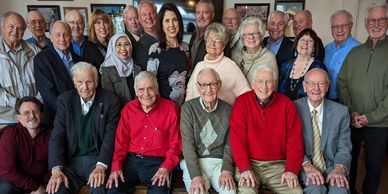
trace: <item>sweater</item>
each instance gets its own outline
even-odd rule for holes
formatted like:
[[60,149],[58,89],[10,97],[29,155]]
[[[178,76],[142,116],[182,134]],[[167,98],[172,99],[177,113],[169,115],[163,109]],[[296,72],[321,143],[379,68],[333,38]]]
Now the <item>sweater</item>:
[[354,48],[350,51],[345,60],[339,73],[337,80],[337,88],[340,102],[347,106],[348,106],[350,112],[358,112],[361,114],[365,114],[368,120],[368,127],[388,127],[388,86],[388,63],[387,59],[388,49],[388,38],[382,41],[378,41],[375,48],[373,50],[371,41],[369,38],[365,43]]
[[180,128],[182,139],[183,150],[183,155],[185,159],[191,180],[192,179],[197,176],[202,176],[201,170],[199,164],[199,158],[216,158],[223,159],[221,170],[226,170],[233,173],[234,171],[232,155],[230,147],[229,132],[229,122],[231,106],[225,102],[219,99],[216,109],[210,112],[204,110],[204,107],[200,98],[196,98],[186,102],[182,107],[181,112],[181,119]]
[[298,176],[304,156],[304,151],[302,131],[302,127],[299,115],[293,102],[287,97],[281,94],[274,92],[270,103],[263,109],[259,104],[254,89],[238,97],[232,109],[230,121],[230,139],[233,157],[234,160],[241,173],[252,168],[250,160],[264,161],[285,160],[285,172],[291,172]]
[[186,96],[186,101],[190,100],[194,98],[199,97],[199,94],[196,86],[197,84],[197,78],[199,71],[206,67],[212,68],[219,74],[222,84],[219,94],[219,98],[223,100],[232,105],[237,97],[241,94],[245,92],[251,90],[248,82],[244,75],[235,63],[230,58],[226,57],[222,54],[215,60],[209,60],[206,54],[204,61],[199,62],[195,67],[192,73],[187,85]]

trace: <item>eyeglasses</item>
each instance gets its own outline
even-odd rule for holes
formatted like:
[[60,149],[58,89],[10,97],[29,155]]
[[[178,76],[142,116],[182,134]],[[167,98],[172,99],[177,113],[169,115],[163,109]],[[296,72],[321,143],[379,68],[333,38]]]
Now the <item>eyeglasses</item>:
[[245,38],[249,38],[250,37],[255,38],[259,36],[261,34],[258,32],[255,32],[251,33],[244,33],[243,36]]
[[202,84],[199,82],[197,82],[197,83],[201,90],[205,90],[209,87],[212,89],[216,89],[218,87],[219,83],[219,82],[206,83],[202,83]]
[[328,82],[327,81],[323,82],[309,82],[305,81],[306,85],[311,88],[316,88],[318,86],[320,88],[321,88],[327,85]]
[[336,30],[348,28],[350,27],[352,23],[347,23],[349,24],[338,25],[334,25],[330,27],[334,30]]
[[217,46],[221,46],[225,43],[223,41],[218,39],[214,40],[208,39],[206,42],[206,44],[213,45],[213,44]]
[[54,33],[54,36],[58,39],[62,37],[64,38],[68,38],[71,36],[69,34],[65,33]]
[[66,23],[68,23],[68,24],[82,26],[84,25],[84,22],[80,21],[70,21]]
[[35,26],[35,25],[40,24],[41,25],[45,23],[45,20],[43,19],[40,19],[36,20],[31,20],[29,23]]
[[236,21],[239,19],[236,17],[224,17],[223,20],[225,22],[232,21]]
[[138,17],[125,17],[125,20],[138,20]]
[[260,79],[258,80],[254,80],[255,82],[261,85],[273,84],[274,83],[273,80],[264,80]]
[[22,115],[25,117],[29,117],[31,114],[35,116],[36,115],[41,113],[41,111],[39,110],[34,110],[30,111],[25,111],[22,113],[19,114]]
[[383,18],[373,19],[375,18],[370,18],[366,19],[367,23],[367,24],[372,25],[376,24],[376,23],[380,24],[384,24],[388,18],[388,17],[381,17]]

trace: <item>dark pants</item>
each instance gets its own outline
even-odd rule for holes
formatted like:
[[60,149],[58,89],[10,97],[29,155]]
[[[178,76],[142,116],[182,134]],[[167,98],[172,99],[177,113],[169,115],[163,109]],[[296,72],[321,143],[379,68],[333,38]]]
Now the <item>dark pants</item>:
[[161,157],[153,157],[141,156],[132,154],[128,154],[128,156],[123,167],[124,183],[120,183],[118,188],[108,191],[109,194],[133,194],[135,190],[135,186],[140,182],[147,184],[148,189],[147,190],[147,194],[168,194],[169,190],[167,185],[160,187],[156,185],[152,185],[151,179],[156,173],[160,167],[160,165],[164,162],[165,158]]
[[[71,194],[78,193],[82,186],[86,185],[87,182],[90,174],[95,168],[98,161],[96,156],[83,156],[79,157],[73,158],[69,164],[63,167],[63,171],[66,176],[67,176],[69,183],[69,188],[66,188],[62,183],[59,189],[58,194]],[[103,184],[103,185],[97,188],[93,188],[89,187],[89,193],[94,194],[104,194],[106,193],[105,188],[105,184]],[[109,173],[107,171],[106,174],[106,178],[109,177]],[[106,183],[106,181],[103,182]]]
[[363,182],[362,188],[363,194],[373,194],[377,193],[381,177],[381,172],[385,155],[386,146],[388,137],[388,127],[381,128],[369,127],[364,127],[359,129],[352,127],[351,130],[351,140],[353,145],[352,154],[352,159],[350,175],[350,187],[352,194],[356,192],[355,188],[356,184],[356,180],[358,167],[358,159],[362,142],[364,141],[365,161],[366,176]]
[[9,182],[1,178],[0,179],[0,194],[15,194],[30,193],[31,191],[22,190],[16,187],[16,186]]

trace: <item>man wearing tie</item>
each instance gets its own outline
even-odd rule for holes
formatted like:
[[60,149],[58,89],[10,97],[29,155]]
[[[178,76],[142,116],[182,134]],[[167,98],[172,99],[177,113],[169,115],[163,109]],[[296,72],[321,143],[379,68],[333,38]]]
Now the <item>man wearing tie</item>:
[[34,59],[34,74],[36,81],[36,86],[43,98],[44,108],[45,115],[44,113],[43,123],[50,125],[54,124],[53,123],[56,110],[56,99],[59,94],[69,90],[74,89],[74,84],[70,75],[70,68],[76,63],[81,60],[79,56],[70,52],[69,48],[71,44],[71,39],[72,39],[70,26],[65,21],[57,21],[52,24],[50,31],[50,39],[53,44],[53,48],[49,48],[42,51],[37,54]]
[[329,80],[327,72],[321,69],[313,69],[306,73],[303,85],[304,89],[308,96],[295,101],[299,113],[302,121],[304,144],[304,161],[302,165],[302,170],[300,174],[301,180],[301,184],[304,188],[304,193],[310,194],[311,193],[317,194],[322,193],[344,194],[349,193],[349,189],[347,177],[350,168],[351,158],[351,147],[349,123],[350,119],[347,107],[333,101],[324,98],[329,88]]

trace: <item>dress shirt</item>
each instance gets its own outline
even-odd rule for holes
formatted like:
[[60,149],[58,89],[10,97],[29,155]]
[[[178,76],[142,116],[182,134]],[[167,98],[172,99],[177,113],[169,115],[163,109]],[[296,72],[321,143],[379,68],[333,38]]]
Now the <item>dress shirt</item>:
[[93,104],[95,96],[95,93],[92,98],[93,99],[88,100],[90,101],[85,102],[82,97],[80,97],[82,112],[83,115],[86,115],[89,111],[91,107]]
[[328,96],[329,99],[337,99],[338,97],[336,86],[337,78],[338,74],[347,55],[353,47],[358,46],[360,43],[352,38],[352,36],[348,36],[350,37],[344,42],[344,44],[337,48],[336,46],[336,42],[334,41],[325,46],[325,53],[324,64],[325,64],[328,71],[330,83],[329,91]]
[[179,163],[182,149],[182,142],[179,129],[179,115],[177,107],[175,103],[169,100],[159,97],[158,97],[156,101],[155,107],[151,109],[148,113],[142,109],[140,101],[137,99],[129,102],[122,110],[120,120],[117,128],[116,135],[115,145],[112,164],[112,172],[122,169],[126,158],[129,153],[153,157],[165,157],[165,161],[160,165],[170,171]]
[[266,46],[267,49],[271,51],[274,55],[276,55],[279,49],[284,38],[284,36],[280,38],[274,42],[272,42],[271,37],[268,38],[268,42]]
[[82,47],[85,41],[86,41],[85,37],[79,45],[78,42],[74,40],[71,41],[71,43],[74,53],[75,53],[80,56],[82,56],[83,49]]
[[210,113],[216,110],[218,105],[218,97],[215,104],[213,108],[211,108],[213,109],[209,111],[206,107],[204,102],[203,101],[202,97],[199,97],[199,101],[202,108],[202,109],[208,113]]
[[309,101],[310,100],[306,100],[308,101],[308,105],[310,110],[310,115],[311,115],[313,110],[315,109],[317,111],[318,121],[318,125],[320,133],[321,136],[322,134],[322,130],[323,114],[323,102],[322,100],[321,104],[314,108]]
[[71,68],[74,64],[71,53],[68,50],[68,53],[66,54],[62,51],[61,51],[56,48],[55,49],[56,51],[59,55],[69,73],[70,73]]
[[34,37],[32,37],[26,40],[28,43],[35,45],[42,49],[49,48],[47,47],[52,47],[52,45],[51,40],[47,37],[45,35],[45,43],[44,47],[41,48],[37,41]]

